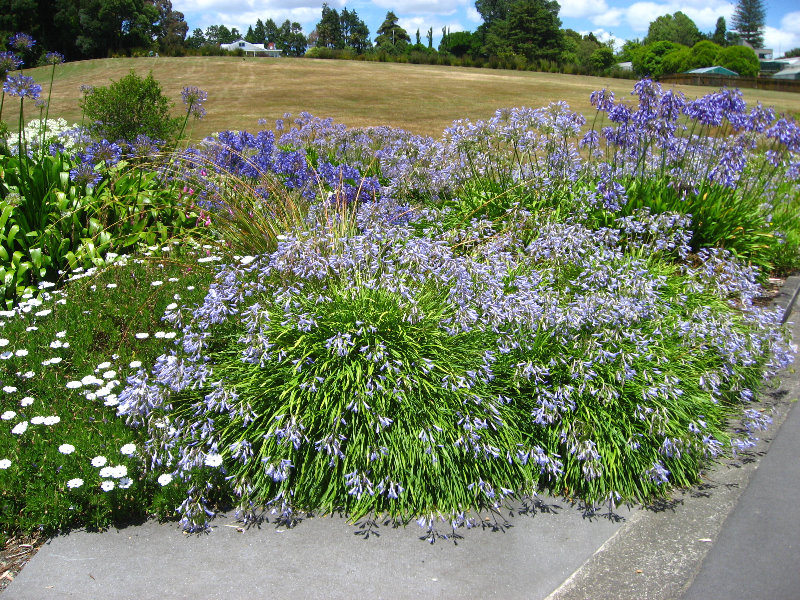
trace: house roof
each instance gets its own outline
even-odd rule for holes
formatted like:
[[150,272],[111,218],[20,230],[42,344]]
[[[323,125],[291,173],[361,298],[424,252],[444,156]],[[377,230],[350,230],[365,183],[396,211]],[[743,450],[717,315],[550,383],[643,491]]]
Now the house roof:
[[685,73],[700,74],[718,74],[730,76],[738,76],[738,73],[724,67],[720,66],[711,66],[709,67],[699,68],[688,71]]
[[796,65],[781,70],[774,74],[772,78],[793,79],[800,79],[800,65]]

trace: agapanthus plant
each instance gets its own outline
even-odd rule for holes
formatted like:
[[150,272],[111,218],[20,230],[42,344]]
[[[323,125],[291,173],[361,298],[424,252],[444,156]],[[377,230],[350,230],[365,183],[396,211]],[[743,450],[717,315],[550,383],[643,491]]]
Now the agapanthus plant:
[[[246,257],[222,270],[202,306],[170,306],[165,319],[185,332],[175,348],[158,359],[151,372],[138,372],[121,395],[120,412],[133,423],[148,427],[150,467],[186,480],[191,491],[180,509],[186,528],[203,527],[212,508],[205,500],[209,486],[231,484],[245,516],[267,506],[290,520],[294,510],[344,510],[354,517],[374,510],[403,520],[439,512],[462,524],[469,509],[499,505],[505,498],[533,493],[541,485],[591,501],[648,498],[663,493],[663,483],[687,484],[696,479],[702,459],[719,455],[732,445],[724,423],[790,355],[771,315],[753,308],[745,286],[717,288],[703,274],[718,267],[716,255],[701,258],[701,269],[671,266],[672,255],[687,256],[681,220],[647,215],[620,223],[619,229],[592,230],[578,223],[552,224],[527,245],[510,230],[498,235],[490,223],[474,223],[474,252],[457,255],[446,237],[417,234],[409,224],[387,222],[386,215],[397,209],[383,201],[362,204],[357,220],[359,231],[344,238],[324,226],[292,232],[271,254]],[[653,250],[645,256],[626,253],[625,247],[638,239]],[[727,302],[732,295],[748,309],[742,313]],[[731,269],[734,285],[744,273]]]

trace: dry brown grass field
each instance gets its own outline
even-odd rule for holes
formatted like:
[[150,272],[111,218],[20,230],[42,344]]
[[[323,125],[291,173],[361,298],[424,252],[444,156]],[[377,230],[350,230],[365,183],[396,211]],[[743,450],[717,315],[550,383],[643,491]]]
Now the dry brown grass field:
[[[197,139],[212,132],[227,129],[258,130],[258,119],[266,119],[270,124],[287,112],[295,114],[305,110],[318,117],[330,117],[351,127],[386,125],[403,128],[415,133],[437,136],[457,118],[487,119],[499,108],[518,106],[538,107],[561,99],[591,119],[594,114],[588,95],[594,90],[608,87],[620,97],[629,97],[634,81],[595,77],[454,67],[330,60],[223,57],[186,57],[182,58],[139,58],[80,61],[56,67],[49,115],[65,117],[69,122],[81,122],[79,87],[83,84],[106,85],[123,77],[133,68],[142,77],[151,71],[166,93],[175,103],[175,115],[181,111],[180,92],[184,86],[195,85],[208,92],[207,117],[193,125],[190,137]],[[760,102],[792,115],[800,115],[800,94],[744,89],[743,94],[748,103]],[[6,97],[3,119],[15,130],[18,117],[17,103]],[[49,85],[50,66],[26,71],[42,84],[46,96]],[[691,99],[709,92],[714,88],[678,86]],[[26,121],[38,116],[38,110],[27,106]]]

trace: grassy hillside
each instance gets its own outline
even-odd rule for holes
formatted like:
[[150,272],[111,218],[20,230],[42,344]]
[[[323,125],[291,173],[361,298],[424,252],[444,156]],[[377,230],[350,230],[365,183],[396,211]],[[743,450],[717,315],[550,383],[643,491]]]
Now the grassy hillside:
[[[223,129],[256,129],[258,119],[267,119],[270,123],[287,112],[308,111],[316,116],[331,117],[350,126],[391,125],[420,134],[437,135],[455,119],[464,118],[476,119],[489,117],[497,108],[516,106],[538,107],[562,99],[591,119],[594,113],[589,103],[589,93],[607,86],[621,97],[631,94],[632,81],[596,77],[451,67],[327,60],[218,57],[171,58],[105,59],[75,62],[57,67],[51,102],[51,116],[62,116],[71,122],[80,122],[79,89],[82,84],[105,85],[124,76],[132,68],[142,75],[151,70],[168,95],[179,103],[180,91],[184,86],[195,85],[208,91],[207,118],[194,126],[192,138]],[[755,90],[743,90],[748,104],[758,101],[790,114],[800,114],[800,94]],[[28,71],[47,91],[50,75],[50,66]],[[3,116],[13,129],[17,121],[15,102],[7,102]],[[712,88],[679,86],[689,98],[706,94]]]

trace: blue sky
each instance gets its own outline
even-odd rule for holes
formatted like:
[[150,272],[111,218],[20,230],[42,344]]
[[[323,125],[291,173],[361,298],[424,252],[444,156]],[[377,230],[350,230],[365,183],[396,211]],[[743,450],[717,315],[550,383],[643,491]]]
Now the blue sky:
[[[658,16],[681,11],[691,17],[702,31],[712,32],[719,16],[725,17],[729,25],[735,8],[735,0],[660,0],[649,1],[595,0],[560,0],[562,27],[586,33],[592,30],[599,39],[615,38],[620,45],[624,40],[645,37],[649,23]],[[328,5],[339,10],[345,7],[356,12],[367,23],[373,39],[388,10],[394,11],[414,42],[415,32],[419,29],[424,44],[427,30],[432,26],[434,33],[434,46],[438,45],[443,27],[449,27],[451,31],[474,31],[482,22],[472,0],[329,0]],[[217,23],[237,28],[243,33],[260,17],[263,21],[271,17],[278,24],[287,19],[299,22],[307,35],[320,20],[322,2],[315,0],[172,0],[173,8],[184,13],[190,31]],[[765,38],[767,47],[774,49],[776,56],[792,48],[800,47],[800,9],[795,0],[764,0],[767,11]]]

